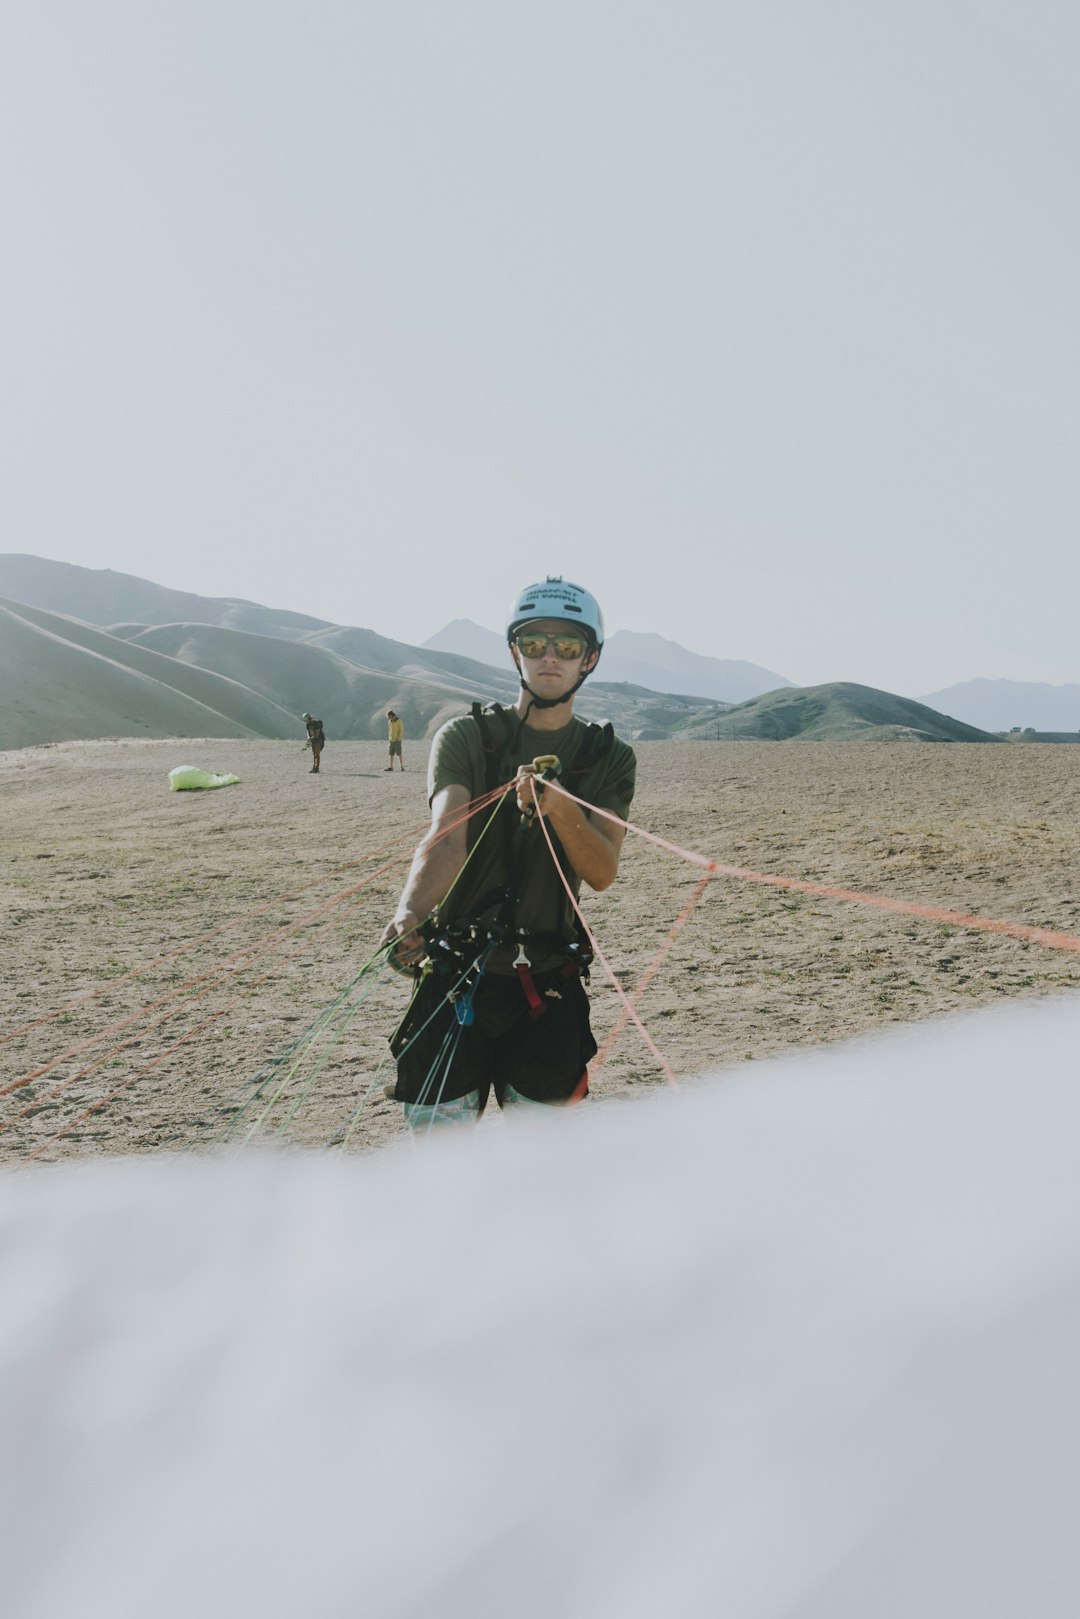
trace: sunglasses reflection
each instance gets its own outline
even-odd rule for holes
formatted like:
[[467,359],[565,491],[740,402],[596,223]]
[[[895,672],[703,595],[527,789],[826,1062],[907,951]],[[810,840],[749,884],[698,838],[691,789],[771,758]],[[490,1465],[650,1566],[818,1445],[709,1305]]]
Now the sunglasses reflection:
[[530,659],[536,659],[545,655],[550,646],[557,658],[564,661],[570,661],[583,655],[584,643],[581,637],[571,634],[563,635],[519,634],[515,639],[515,644],[523,656]]

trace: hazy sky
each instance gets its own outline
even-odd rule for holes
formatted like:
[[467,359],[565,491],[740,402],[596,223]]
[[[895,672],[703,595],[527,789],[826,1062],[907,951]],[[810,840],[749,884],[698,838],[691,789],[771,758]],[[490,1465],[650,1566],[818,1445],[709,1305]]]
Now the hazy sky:
[[237,594],[419,641],[458,615],[498,628],[515,587],[550,570],[583,581],[602,597],[611,627],[657,631],[707,654],[752,659],[803,683],[849,678],[915,695],[972,675],[1080,681],[1080,452],[1078,16],[1073,0],[699,0],[422,0],[5,0],[0,28],[3,410],[0,548],[123,570],[205,594]]

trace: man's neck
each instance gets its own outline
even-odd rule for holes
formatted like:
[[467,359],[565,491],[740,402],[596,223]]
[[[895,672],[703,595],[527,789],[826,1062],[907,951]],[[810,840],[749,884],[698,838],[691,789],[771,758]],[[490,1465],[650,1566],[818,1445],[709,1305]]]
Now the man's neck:
[[574,696],[571,695],[554,707],[540,707],[534,703],[528,692],[522,689],[514,706],[516,713],[531,730],[553,732],[563,729],[573,717]]

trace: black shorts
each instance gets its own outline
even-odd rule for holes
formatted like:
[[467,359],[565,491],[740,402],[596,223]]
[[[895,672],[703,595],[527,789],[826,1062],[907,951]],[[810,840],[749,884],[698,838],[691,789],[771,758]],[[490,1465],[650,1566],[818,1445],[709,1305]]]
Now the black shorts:
[[536,973],[532,979],[546,1011],[533,1017],[519,978],[492,974],[482,976],[473,1000],[473,1022],[460,1025],[455,1005],[446,998],[460,975],[437,968],[422,979],[400,1027],[389,1042],[398,1063],[395,1100],[428,1106],[479,1091],[481,1112],[493,1087],[500,1107],[508,1085],[530,1101],[559,1104],[587,1095],[587,1064],[598,1049],[590,1027],[588,998],[577,970]]

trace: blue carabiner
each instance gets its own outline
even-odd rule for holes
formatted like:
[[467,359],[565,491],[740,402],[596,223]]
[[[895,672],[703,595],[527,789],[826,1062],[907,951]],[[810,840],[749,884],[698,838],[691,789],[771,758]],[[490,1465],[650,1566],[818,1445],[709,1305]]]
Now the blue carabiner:
[[475,1015],[473,1004],[473,994],[475,986],[465,995],[456,995],[453,999],[455,1013],[458,1023],[463,1026],[469,1026],[473,1024]]
[[495,948],[497,941],[492,939],[474,964],[474,975],[465,989],[454,993],[450,996],[458,1023],[464,1027],[470,1026],[475,1022],[474,999],[488,959]]

